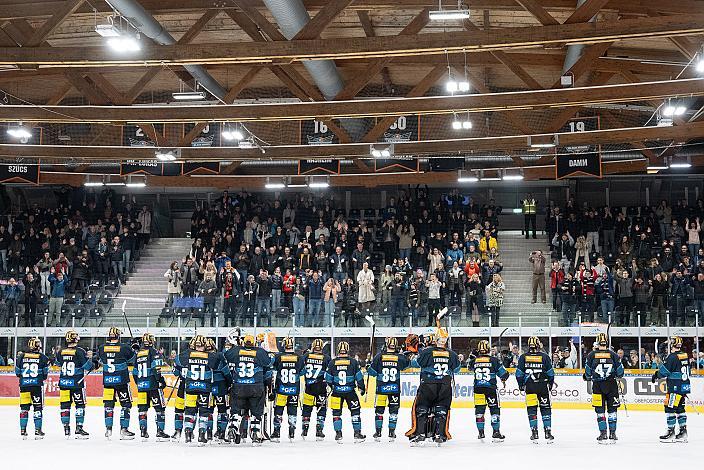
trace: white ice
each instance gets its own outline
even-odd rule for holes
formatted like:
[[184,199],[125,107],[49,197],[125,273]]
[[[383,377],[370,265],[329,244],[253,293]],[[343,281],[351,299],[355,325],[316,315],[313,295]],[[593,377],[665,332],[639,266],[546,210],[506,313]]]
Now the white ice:
[[[324,442],[302,441],[297,433],[296,442],[266,443],[262,447],[213,445],[201,448],[173,442],[160,443],[154,442],[155,426],[152,413],[148,418],[152,442],[141,442],[138,437],[133,441],[105,440],[102,407],[87,407],[85,428],[91,435],[89,441],[65,440],[57,407],[47,407],[44,418],[46,439],[34,442],[31,413],[28,440],[22,441],[19,435],[18,408],[0,405],[0,447],[2,451],[2,469],[51,468],[56,469],[87,468],[148,468],[165,470],[191,468],[259,468],[295,470],[326,467],[344,469],[370,469],[392,466],[396,468],[423,468],[427,465],[440,465],[445,467],[476,468],[499,465],[503,468],[626,468],[630,469],[683,468],[697,464],[701,455],[697,450],[703,443],[704,418],[693,413],[688,414],[689,444],[661,444],[657,438],[665,429],[665,413],[641,412],[619,413],[618,444],[610,446],[598,445],[595,440],[597,433],[595,414],[589,410],[553,410],[553,432],[557,441],[552,445],[530,443],[525,409],[502,409],[502,431],[506,436],[505,443],[477,442],[473,409],[464,408],[453,410],[450,430],[454,438],[439,449],[433,444],[412,448],[403,434],[409,427],[409,408],[401,408],[396,442],[374,442],[371,436],[374,431],[373,409],[363,409],[363,432],[368,436],[365,443],[353,444],[348,412],[343,413],[345,442],[341,446],[333,440],[332,417],[328,415],[325,428],[326,438]],[[173,432],[173,408],[167,411],[167,432]],[[135,407],[130,428],[138,433]],[[492,432],[487,416],[487,435]],[[287,424],[283,425],[282,434],[286,434]]]

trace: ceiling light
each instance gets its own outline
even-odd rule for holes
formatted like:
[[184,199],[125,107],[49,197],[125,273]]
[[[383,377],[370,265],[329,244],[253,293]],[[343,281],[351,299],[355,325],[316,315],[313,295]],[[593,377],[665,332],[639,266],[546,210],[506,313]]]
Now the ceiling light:
[[388,149],[384,149],[382,150],[381,151],[381,157],[387,158],[390,157],[390,151]]
[[32,133],[30,129],[24,126],[20,123],[19,125],[15,126],[8,127],[7,134],[16,139],[27,141],[32,137]]
[[181,152],[177,149],[157,149],[155,152],[155,156],[158,160],[163,161],[175,161],[178,157]]
[[689,162],[672,162],[669,166],[670,169],[682,169],[691,168],[692,164]]
[[474,183],[479,181],[479,178],[477,177],[472,173],[468,172],[464,170],[459,170],[458,173],[458,177],[457,182],[460,183]]
[[141,188],[146,187],[146,178],[144,177],[129,176],[125,186],[129,188]]
[[450,93],[454,93],[458,91],[459,87],[459,83],[453,80],[449,80],[446,84],[446,90]]
[[704,58],[700,58],[697,62],[696,67],[697,72],[702,73],[704,73]]
[[109,182],[111,181],[104,183],[104,186],[125,186],[125,184],[123,181],[113,182]]
[[227,126],[222,132],[222,137],[226,140],[231,141],[235,140],[239,141],[244,139],[244,134],[237,127],[233,127]]
[[238,147],[241,149],[250,149],[255,147],[255,145],[253,141],[248,139],[246,140],[240,140],[238,143]]
[[173,92],[171,97],[175,100],[182,101],[193,101],[202,100],[206,98],[206,93],[202,91],[184,91],[180,92]]
[[120,37],[122,33],[114,24],[110,23],[106,24],[96,24],[95,29],[96,33],[103,37],[109,38],[116,37]]
[[104,183],[101,181],[88,181],[84,183],[85,188],[86,187],[100,187],[104,186]]
[[266,190],[267,189],[282,189],[286,187],[286,185],[284,181],[283,180],[271,181],[269,177],[267,177],[265,185]]
[[327,188],[329,187],[329,183],[327,182],[312,182],[308,184],[308,187],[313,188]]
[[499,177],[483,177],[482,176],[481,181],[501,181],[501,178]]
[[455,130],[461,130],[462,128],[462,122],[456,119],[452,121],[452,128]]
[[654,171],[665,170],[669,169],[669,166],[665,164],[661,164],[663,165],[648,165],[647,167],[647,171]]
[[531,148],[536,149],[553,148],[557,146],[558,142],[558,135],[549,136],[549,141],[543,136],[536,141],[533,136],[528,136],[528,146]]
[[520,174],[505,174],[502,179],[505,181],[519,181],[524,179],[524,176]]
[[372,145],[370,145],[370,155],[375,158],[390,158],[394,153],[394,144],[390,144],[383,147]]
[[471,121],[466,120],[462,122],[462,128],[466,130],[472,128],[472,124]]
[[470,89],[470,85],[468,81],[462,81],[458,82],[458,88],[460,92],[468,92]]
[[123,34],[117,37],[112,37],[108,39],[107,44],[110,48],[119,53],[132,52],[140,51],[141,47],[139,41],[134,36]]
[[429,19],[435,21],[441,21],[461,19],[466,19],[470,17],[470,10],[464,7],[458,1],[457,9],[443,9],[441,1],[439,3],[439,10],[429,11]]
[[668,117],[660,116],[657,119],[657,127],[668,127],[673,126],[674,122],[672,117]]

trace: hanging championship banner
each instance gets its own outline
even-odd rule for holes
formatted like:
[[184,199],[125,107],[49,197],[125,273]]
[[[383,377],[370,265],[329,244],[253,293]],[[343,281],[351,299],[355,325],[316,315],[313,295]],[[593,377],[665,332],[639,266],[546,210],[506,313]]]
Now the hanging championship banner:
[[[221,135],[222,123],[208,123],[195,138],[191,141],[190,145],[193,147],[217,147],[221,146]],[[190,123],[185,123],[183,126],[183,132],[182,136],[188,135],[194,128],[198,124]]]
[[[122,146],[141,147],[155,147],[158,143],[153,141],[141,127],[136,125],[126,125],[122,127]],[[164,131],[164,124],[153,124],[154,128],[158,136],[165,138]]]
[[310,159],[306,160],[299,160],[298,173],[299,175],[320,174],[340,174],[340,160],[332,159]]
[[401,155],[393,158],[378,158],[374,159],[375,171],[378,172],[390,171],[390,170],[406,172],[419,172],[419,160],[413,156],[405,156]]
[[[559,146],[555,149],[557,154],[555,159],[556,179],[560,179],[569,177],[584,176],[601,178],[602,174],[601,161],[601,148],[599,144],[586,144],[588,145],[564,146]],[[600,125],[598,116],[589,117],[575,118],[567,122],[559,132],[563,133],[585,132],[599,130]]]
[[22,127],[30,131],[31,136],[18,138],[8,134],[8,130],[19,127],[16,123],[4,123],[0,125],[0,143],[5,144],[15,144],[40,145],[42,140],[42,128],[37,125],[33,128],[31,124],[24,124]]
[[183,162],[182,173],[184,176],[189,175],[196,172],[203,173],[220,174],[220,162]]
[[326,123],[318,120],[306,120],[300,122],[300,141],[301,145],[320,145],[337,144],[339,143],[339,139],[336,134],[329,129]]
[[[396,119],[389,127],[379,139],[380,142],[401,142],[418,141],[420,133],[420,115],[403,115],[396,118]],[[377,124],[382,118],[377,118]]]
[[8,164],[2,163],[0,166],[0,183],[10,183],[8,182],[39,184],[39,177],[40,171],[39,164],[10,163]]
[[120,176],[125,176],[133,174],[143,174],[155,176],[177,176],[181,175],[182,169],[182,164],[174,162],[161,162],[154,160],[127,160],[121,164]]

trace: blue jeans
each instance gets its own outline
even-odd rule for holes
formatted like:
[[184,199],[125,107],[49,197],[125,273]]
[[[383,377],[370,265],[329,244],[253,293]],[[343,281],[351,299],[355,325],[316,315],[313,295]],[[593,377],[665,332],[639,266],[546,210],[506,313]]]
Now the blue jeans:
[[337,272],[337,271],[333,273],[333,277],[338,283],[342,284],[345,280],[347,276],[346,272]]
[[304,326],[305,310],[305,299],[300,299],[293,295],[292,302],[293,310],[295,318],[295,326],[300,327]]
[[335,304],[334,300],[330,299],[330,300],[324,302],[325,318],[323,318],[323,324],[320,326],[328,326],[332,324],[332,317],[335,312]]
[[391,296],[391,309],[392,323],[392,327],[396,327],[397,317],[399,321],[401,326],[403,327],[405,314],[404,309],[404,298],[401,296]]
[[316,326],[320,320],[320,316],[322,300],[318,298],[319,299],[309,299],[308,313],[310,320],[310,326]]
[[600,318],[604,320],[608,321],[610,312],[612,316],[615,309],[615,303],[614,299],[601,299],[601,314]]
[[271,299],[268,297],[264,298],[257,298],[255,311],[258,318],[258,323],[261,324],[262,319],[266,318],[268,322],[268,326],[271,326],[271,322],[270,305]]
[[562,311],[564,326],[569,326],[574,318],[575,317],[577,304],[576,303],[562,302]]
[[271,306],[272,312],[281,306],[281,294],[282,290],[275,289],[273,290],[272,291]]
[[410,261],[411,252],[411,249],[409,248],[403,248],[405,249],[400,249],[399,256],[400,259],[405,260],[407,257]]

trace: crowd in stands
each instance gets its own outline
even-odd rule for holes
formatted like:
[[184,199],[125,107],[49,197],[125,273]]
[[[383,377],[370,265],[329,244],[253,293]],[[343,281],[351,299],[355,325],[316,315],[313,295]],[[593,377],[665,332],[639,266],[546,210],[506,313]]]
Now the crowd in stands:
[[[704,251],[701,243],[704,201],[700,198],[693,206],[680,199],[672,206],[665,200],[652,207],[592,207],[586,202],[580,205],[571,197],[563,208],[551,203],[547,210],[545,224],[551,259],[549,278],[553,310],[561,312],[565,323],[571,324],[579,311],[583,321],[608,321],[610,317],[618,325],[640,325],[669,325],[692,326],[697,314],[704,314]],[[534,301],[537,287],[534,281],[533,291]]]
[[288,195],[282,200],[263,200],[244,192],[230,194],[226,191],[211,205],[197,208],[191,219],[192,250],[181,262],[174,262],[165,273],[169,305],[180,295],[202,297],[207,317],[221,303],[225,325],[251,323],[256,312],[259,325],[271,321],[272,314],[283,311],[292,313],[296,326],[327,326],[335,311],[347,326],[357,325],[364,315],[388,316],[390,326],[434,325],[436,316],[443,307],[455,307],[478,326],[483,315],[498,325],[505,289],[501,276],[502,266],[498,241],[500,208],[492,200],[482,206],[454,190],[431,202],[427,188],[402,191],[377,212],[353,210],[347,215],[333,199],[309,194]]
[[18,326],[32,326],[44,324],[37,313],[39,304],[48,306],[48,325],[57,326],[70,320],[61,312],[65,299],[75,293],[82,300],[91,289],[98,291],[111,281],[118,284],[124,282],[142,246],[150,241],[152,215],[147,206],[138,207],[135,200],[116,195],[111,191],[107,190],[97,194],[73,193],[82,197],[78,202],[70,198],[58,198],[57,207],[45,207],[35,204],[26,210],[8,212],[0,216],[0,326],[15,325],[15,313],[21,313]]

